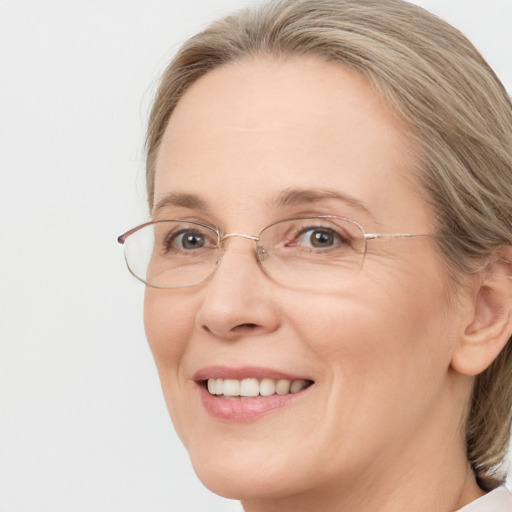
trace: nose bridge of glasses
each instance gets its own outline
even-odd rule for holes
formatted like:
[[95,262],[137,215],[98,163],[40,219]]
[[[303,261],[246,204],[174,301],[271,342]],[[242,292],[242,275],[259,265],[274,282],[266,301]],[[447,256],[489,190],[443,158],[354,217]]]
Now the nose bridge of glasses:
[[[219,244],[230,238],[239,237],[256,242],[257,246],[256,247],[256,256],[261,265],[263,259],[266,255],[266,251],[261,245],[261,241],[259,237],[242,233],[227,233],[219,238]],[[221,250],[223,254],[225,248]]]
[[240,233],[228,233],[223,235],[220,239],[221,242],[225,240],[226,239],[234,237],[240,237],[258,242],[260,241],[259,237],[258,237],[251,235]]
[[[260,239],[259,237],[242,233],[227,233],[219,238],[219,244],[220,253],[216,265],[219,265],[226,257],[226,248],[222,243],[228,239],[239,237],[244,239],[249,240],[256,242],[256,251],[255,258],[261,266],[265,250],[260,246]],[[235,255],[237,252],[240,254],[240,248],[235,250]],[[233,260],[230,264],[230,266],[233,264]],[[241,251],[245,253],[245,249]],[[237,258],[237,256],[234,257]]]

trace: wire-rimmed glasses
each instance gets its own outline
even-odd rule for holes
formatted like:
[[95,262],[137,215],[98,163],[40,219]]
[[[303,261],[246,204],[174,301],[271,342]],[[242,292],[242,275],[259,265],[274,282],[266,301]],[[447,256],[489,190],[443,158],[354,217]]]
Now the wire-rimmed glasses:
[[367,234],[355,220],[332,215],[321,215],[287,219],[276,222],[263,229],[258,236],[236,233],[222,233],[217,227],[195,221],[178,219],[151,221],[134,228],[118,237],[118,242],[124,245],[125,259],[129,270],[135,277],[149,286],[159,288],[182,288],[200,284],[211,276],[220,262],[228,240],[233,237],[243,237],[256,243],[256,258],[264,272],[275,281],[289,287],[320,290],[332,288],[358,274],[363,264],[368,240],[388,238],[409,238],[436,235],[428,234]]

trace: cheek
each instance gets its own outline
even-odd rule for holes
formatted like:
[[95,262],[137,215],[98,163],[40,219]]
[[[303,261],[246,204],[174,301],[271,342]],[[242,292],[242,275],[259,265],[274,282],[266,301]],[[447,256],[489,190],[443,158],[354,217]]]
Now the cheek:
[[[450,363],[454,337],[446,303],[435,284],[423,283],[422,293],[416,293],[397,281],[387,280],[379,283],[376,279],[366,282],[362,280],[339,296],[321,297],[306,297],[296,303],[294,314],[295,324],[301,326],[300,338],[307,341],[311,354],[310,359],[320,362],[322,384],[326,384],[326,398],[322,412],[325,425],[329,425],[328,442],[338,438],[359,440],[363,437],[367,446],[363,451],[355,442],[354,450],[370,453],[383,449],[381,444],[384,439],[397,450],[402,438],[412,438],[413,434],[433,412],[443,392]],[[362,458],[362,453],[352,453],[352,447],[347,447],[347,457]],[[331,461],[334,465],[343,461],[342,457]]]
[[190,422],[184,386],[187,380],[181,378],[182,362],[187,349],[193,328],[195,323],[190,302],[179,298],[172,291],[155,289],[147,287],[145,292],[144,309],[144,323],[148,342],[155,362],[167,408],[176,430],[183,442],[187,445],[187,427]]
[[364,276],[337,296],[322,297],[318,296],[295,302],[294,317],[301,319],[302,338],[310,341],[310,345],[319,359],[329,361],[329,371],[333,372],[332,378],[353,376],[358,380],[381,382],[402,373],[400,379],[414,379],[419,376],[417,371],[426,375],[435,369],[441,375],[450,364],[452,343],[456,337],[457,323],[454,319],[447,302],[444,288],[438,280],[429,280],[407,275],[396,273],[394,280],[389,268],[384,280],[382,275]]
[[178,300],[174,294],[168,290],[160,290],[147,287],[144,302],[144,323],[148,342],[161,378],[163,378],[163,372],[173,372],[178,370],[179,363],[187,347],[194,325],[194,318],[193,309],[186,300]]

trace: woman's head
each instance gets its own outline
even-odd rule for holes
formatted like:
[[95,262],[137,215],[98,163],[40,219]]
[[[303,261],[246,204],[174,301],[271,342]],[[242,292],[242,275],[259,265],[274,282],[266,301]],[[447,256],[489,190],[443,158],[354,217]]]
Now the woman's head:
[[[330,385],[343,384],[352,370],[365,376],[363,361],[377,374],[375,354],[392,369],[401,356],[405,361],[395,369],[413,375],[411,364],[433,352],[432,366],[426,365],[417,373],[439,371],[445,361],[451,362],[451,371],[476,377],[465,424],[468,458],[483,479],[504,456],[510,428],[512,350],[509,343],[487,370],[482,357],[474,363],[468,349],[451,358],[450,348],[461,328],[455,313],[463,311],[476,277],[500,248],[512,245],[512,106],[505,90],[479,54],[459,32],[421,9],[398,0],[350,1],[301,0],[276,2],[221,20],[186,43],[164,74],[151,115],[147,141],[148,200],[151,205],[180,182],[202,184],[197,190],[213,191],[243,219],[243,208],[261,212],[263,227],[280,218],[255,206],[268,187],[306,188],[316,179],[321,187],[348,185],[349,192],[366,194],[372,205],[383,206],[372,230],[437,233],[437,240],[400,241],[366,256],[365,268],[393,253],[395,263],[402,255],[416,251],[416,281],[409,275],[410,290],[398,277],[372,281],[389,294],[389,302],[367,283],[376,301],[365,300],[359,287],[327,301],[313,293],[302,303],[284,293],[303,319],[314,309],[310,298],[327,314],[288,334],[311,339],[314,331],[332,341],[328,351],[310,346],[302,355],[326,361],[344,358],[354,364],[334,368]],[[288,127],[290,138],[305,119],[298,98],[315,123],[308,128],[325,129],[323,140],[331,143],[303,152],[309,141],[304,138],[302,151],[298,151],[298,138],[289,143],[296,149],[298,174],[290,173],[290,158],[279,168],[267,166],[260,147],[253,147],[258,161],[247,170],[247,154],[241,159],[237,174],[233,163],[237,158],[219,134],[219,153],[223,147],[224,164],[210,150],[211,176],[199,160],[208,140],[206,125],[214,139],[216,129],[228,131],[219,114],[219,100],[229,107],[224,118],[244,128],[245,115],[258,125],[257,113],[242,110],[253,101],[243,90],[269,96],[267,105],[254,98],[263,115],[279,114],[279,97],[290,120],[294,113],[280,85],[288,84],[300,118]],[[195,322],[180,321],[184,337],[194,337],[191,330],[200,325],[202,332],[222,331],[224,297],[205,291]],[[160,335],[151,327],[163,301],[149,292],[147,329],[164,387],[181,387],[165,373],[179,354],[161,354]],[[254,310],[255,318],[239,322],[237,334],[222,335],[246,343],[249,325],[262,326],[265,341],[280,328],[279,312],[256,303],[244,305]],[[369,144],[358,147],[356,138],[349,147],[342,144],[343,118],[328,127],[317,118],[326,97],[332,100],[332,111],[349,120],[346,140],[351,140],[351,129]],[[482,297],[479,316],[463,333],[478,345],[477,325],[486,323],[491,285],[477,291]],[[377,340],[377,323],[388,331],[393,313],[402,342],[391,346],[390,331]],[[308,368],[284,353],[274,354],[266,341],[261,345],[279,360],[290,359],[308,377]],[[387,167],[378,171],[379,161],[397,165],[400,182],[396,187]],[[422,257],[438,254],[442,266],[417,266]],[[341,329],[364,340],[373,339],[352,353],[356,341],[336,332]],[[269,152],[282,153],[258,132],[253,135]],[[231,136],[238,154],[248,141]],[[202,116],[210,108],[204,87],[211,89],[212,116]],[[191,300],[191,288],[172,300]],[[366,187],[377,179],[381,196]],[[319,364],[315,367],[318,389],[323,376]],[[302,81],[305,90],[292,90],[293,80]],[[350,414],[364,417],[371,410],[350,410]],[[256,235],[241,225],[227,229]],[[362,120],[347,107],[358,104]],[[229,347],[222,345],[222,356],[230,361]],[[223,87],[241,101],[222,96]],[[274,119],[277,141],[280,129],[282,120]],[[416,304],[408,304],[406,292],[415,296]],[[356,323],[356,327],[339,325],[340,320]],[[333,351],[332,344],[339,335],[340,347]],[[324,95],[315,102],[314,87]],[[228,182],[239,187],[231,196]],[[436,284],[447,283],[442,296]],[[221,219],[222,204],[212,217]],[[389,152],[382,146],[388,132]],[[347,160],[358,170],[349,174]],[[343,407],[345,402],[332,398],[333,404]],[[188,349],[178,345],[176,349],[185,355]],[[366,124],[373,114],[377,125]],[[281,304],[273,295],[268,304]],[[363,308],[381,309],[376,315]],[[353,378],[363,389],[366,381]],[[336,318],[336,307],[346,312]],[[225,188],[215,190],[217,179]],[[434,393],[424,399],[445,397]],[[330,172],[323,172],[330,157]],[[332,173],[338,160],[339,174]],[[339,94],[339,111],[336,104],[336,89]],[[364,174],[361,165],[372,166]],[[358,331],[357,320],[366,324]],[[308,172],[303,164],[311,158]],[[180,435],[187,437],[185,424]],[[483,485],[495,485],[490,478]],[[415,348],[405,344],[408,337]],[[408,382],[397,378],[396,385]],[[441,386],[442,378],[432,380]],[[323,78],[315,84],[315,75]]]

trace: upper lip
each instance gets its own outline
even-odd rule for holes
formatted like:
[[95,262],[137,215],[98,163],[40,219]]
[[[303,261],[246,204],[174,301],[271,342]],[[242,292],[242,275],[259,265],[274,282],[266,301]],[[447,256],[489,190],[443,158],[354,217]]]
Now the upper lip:
[[209,366],[199,370],[194,374],[193,379],[197,381],[204,381],[208,379],[218,378],[219,379],[233,379],[240,380],[248,378],[256,378],[260,379],[265,378],[271,378],[277,380],[284,379],[292,381],[297,380],[312,380],[311,378],[301,375],[301,376],[269,368],[248,366],[244,367]]

